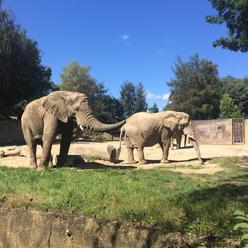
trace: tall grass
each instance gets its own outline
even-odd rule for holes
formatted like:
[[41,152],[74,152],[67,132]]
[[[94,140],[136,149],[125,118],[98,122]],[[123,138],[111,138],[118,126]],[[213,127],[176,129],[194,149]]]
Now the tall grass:
[[248,212],[248,170],[237,167],[239,160],[234,159],[220,159],[216,161],[226,168],[224,172],[213,175],[193,175],[177,173],[164,169],[143,170],[123,169],[101,169],[77,170],[68,168],[39,171],[34,171],[30,169],[17,169],[0,167],[0,201],[4,202],[4,206],[30,206],[38,208],[51,209],[82,214],[86,216],[95,216],[99,218],[114,219],[126,221],[135,221],[147,223],[155,223],[170,231],[192,232],[198,234],[229,235],[232,227],[230,223],[234,210],[239,209]]

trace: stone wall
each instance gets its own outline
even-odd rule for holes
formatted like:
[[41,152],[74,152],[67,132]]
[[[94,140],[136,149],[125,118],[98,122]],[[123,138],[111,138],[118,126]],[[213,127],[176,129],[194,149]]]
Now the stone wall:
[[22,134],[21,124],[19,120],[16,120],[10,119],[8,120],[4,120],[0,121],[0,143],[1,145],[16,144],[20,144],[24,143],[23,132]]
[[[160,229],[153,226],[131,223],[122,223],[115,221],[109,221],[99,220],[95,218],[86,218],[78,215],[70,214],[65,214],[53,212],[45,212],[23,208],[2,208],[0,210],[0,247],[23,248],[43,247],[56,248],[68,248],[72,247],[77,248],[96,248],[101,247],[110,248],[119,247],[123,248],[127,247],[138,248],[152,247],[157,248],[168,248],[193,247],[202,242],[208,242],[206,238],[198,238],[194,235],[175,233],[167,233]],[[237,247],[233,241],[229,240],[216,240],[211,245],[212,248],[217,247],[219,248],[224,247]]]
[[196,137],[200,145],[201,144],[231,144],[233,143],[232,134],[232,119],[218,119],[214,120],[198,120],[192,121],[192,124],[194,128]]

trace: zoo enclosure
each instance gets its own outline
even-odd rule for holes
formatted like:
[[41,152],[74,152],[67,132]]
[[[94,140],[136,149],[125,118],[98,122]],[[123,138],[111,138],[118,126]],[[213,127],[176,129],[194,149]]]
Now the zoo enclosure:
[[[248,120],[240,119],[216,119],[214,120],[196,120],[192,121],[193,126],[195,130],[196,137],[200,145],[201,144],[248,144]],[[20,121],[10,119],[6,120],[0,121],[0,144],[4,145],[9,144],[18,144],[23,143],[24,145],[24,140],[21,128]],[[118,132],[114,132],[111,134],[103,133],[97,134],[93,134],[93,141],[104,140],[114,140],[112,139],[118,140],[119,135]]]
[[193,126],[195,130],[196,138],[200,144],[248,144],[248,120],[242,119],[217,119],[213,120],[198,120],[192,121]]

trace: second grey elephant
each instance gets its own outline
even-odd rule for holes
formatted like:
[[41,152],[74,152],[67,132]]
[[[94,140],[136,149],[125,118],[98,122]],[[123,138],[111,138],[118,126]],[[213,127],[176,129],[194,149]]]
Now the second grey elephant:
[[86,95],[82,93],[65,91],[56,91],[46,96],[33,101],[28,104],[22,116],[22,128],[25,140],[30,150],[30,164],[33,168],[37,168],[36,155],[36,148],[37,144],[41,144],[43,147],[42,155],[40,160],[39,167],[42,167],[49,162],[51,155],[51,149],[54,138],[59,134],[62,135],[60,147],[60,153],[58,165],[64,165],[71,141],[73,128],[76,124],[81,128],[85,127],[99,131],[107,131],[121,127],[125,121],[114,124],[104,124],[100,122],[93,116],[92,111],[88,104],[88,100]]
[[192,142],[197,154],[197,156],[201,163],[203,164],[198,144],[196,140],[193,128],[190,119],[189,115],[183,112],[169,111],[162,112],[156,113],[151,113],[141,112],[134,114],[126,120],[126,122],[121,129],[120,140],[120,147],[121,145],[121,139],[124,135],[124,140],[126,144],[127,152],[127,159],[126,163],[135,163],[133,151],[136,148],[138,152],[138,157],[139,163],[143,164],[147,162],[144,157],[144,147],[152,146],[158,143],[160,144],[162,151],[162,157],[161,162],[164,163],[168,162],[168,155],[172,136],[178,132],[183,132],[188,135]]

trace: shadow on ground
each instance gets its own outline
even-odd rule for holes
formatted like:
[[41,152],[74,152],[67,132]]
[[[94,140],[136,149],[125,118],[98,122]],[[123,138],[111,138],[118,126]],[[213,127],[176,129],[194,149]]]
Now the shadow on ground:
[[96,162],[87,162],[83,163],[77,163],[79,164],[65,166],[65,167],[79,169],[83,169],[81,170],[88,169],[110,169],[123,170],[134,169],[138,168],[134,166],[122,165],[110,165],[102,163]]

